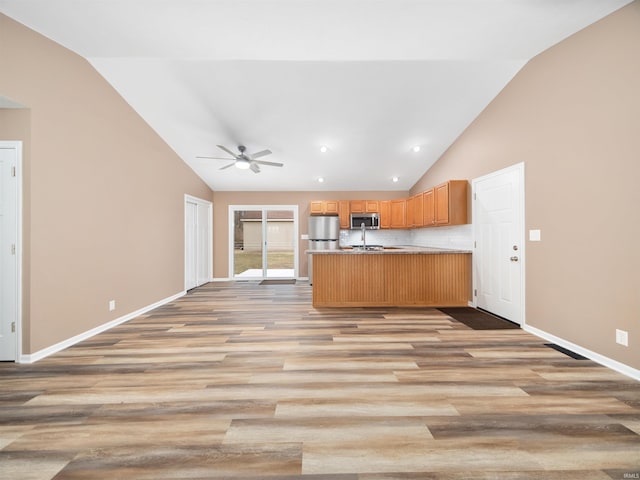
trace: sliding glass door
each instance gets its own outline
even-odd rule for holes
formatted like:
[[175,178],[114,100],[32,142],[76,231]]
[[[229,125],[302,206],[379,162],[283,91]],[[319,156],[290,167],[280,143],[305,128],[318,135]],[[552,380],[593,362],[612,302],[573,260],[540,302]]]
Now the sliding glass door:
[[229,206],[230,232],[230,271],[234,279],[297,278],[297,272],[298,246],[297,242],[298,220],[298,211],[297,206]]

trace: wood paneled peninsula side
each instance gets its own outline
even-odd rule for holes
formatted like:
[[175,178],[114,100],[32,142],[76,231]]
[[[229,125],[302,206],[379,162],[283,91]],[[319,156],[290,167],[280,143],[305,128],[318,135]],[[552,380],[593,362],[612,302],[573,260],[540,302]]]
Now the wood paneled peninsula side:
[[458,250],[422,247],[394,247],[374,250],[350,249],[311,251],[313,264],[313,307],[412,306],[444,307],[449,306],[467,306],[471,298],[471,252],[466,250]]

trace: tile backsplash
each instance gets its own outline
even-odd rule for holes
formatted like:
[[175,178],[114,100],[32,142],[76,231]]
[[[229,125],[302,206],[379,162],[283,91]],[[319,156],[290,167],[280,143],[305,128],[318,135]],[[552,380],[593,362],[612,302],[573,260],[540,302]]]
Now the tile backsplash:
[[[411,231],[398,229],[390,230],[366,230],[366,243],[369,245],[381,245],[385,246],[404,245],[411,245]],[[362,245],[361,230],[340,230],[340,246]]]
[[[410,230],[392,229],[394,230],[367,230],[366,235],[366,243],[370,245],[381,245],[385,246],[404,245],[464,249],[472,250],[473,241],[473,230],[471,224],[457,226],[422,228]],[[340,246],[362,245],[361,230],[340,230]]]
[[471,250],[473,247],[473,231],[472,224],[467,224],[458,226],[442,227],[422,228],[409,231],[411,234],[411,245],[420,246],[465,249]]

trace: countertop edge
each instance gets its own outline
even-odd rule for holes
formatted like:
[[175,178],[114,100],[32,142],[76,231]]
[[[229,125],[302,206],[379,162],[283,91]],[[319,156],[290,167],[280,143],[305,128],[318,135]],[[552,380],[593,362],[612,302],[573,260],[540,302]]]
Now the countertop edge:
[[453,249],[430,247],[402,246],[395,247],[381,250],[363,250],[356,248],[350,248],[327,250],[306,250],[305,254],[336,255],[359,255],[382,254],[384,255],[393,254],[471,254],[472,250],[458,249]]

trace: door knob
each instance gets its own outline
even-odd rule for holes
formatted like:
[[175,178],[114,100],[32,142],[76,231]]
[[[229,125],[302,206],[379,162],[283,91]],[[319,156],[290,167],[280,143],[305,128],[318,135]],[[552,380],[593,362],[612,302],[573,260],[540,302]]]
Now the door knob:
[[517,262],[519,260],[517,256],[513,256],[509,258],[511,259],[510,260],[513,262]]

